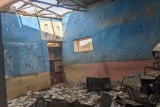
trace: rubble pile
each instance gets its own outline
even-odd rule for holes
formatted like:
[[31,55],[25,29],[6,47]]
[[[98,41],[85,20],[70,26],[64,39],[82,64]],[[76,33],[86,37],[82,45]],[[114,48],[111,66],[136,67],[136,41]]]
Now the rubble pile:
[[[82,84],[60,84],[62,85],[53,86],[51,89],[44,91],[35,92],[33,93],[29,91],[26,96],[20,97],[16,99],[10,100],[8,100],[8,107],[30,107],[37,99],[38,98],[53,99],[65,101],[71,103],[76,102],[80,102],[78,103],[83,104],[95,106],[97,105],[103,93],[107,92],[105,91],[100,91],[96,92],[94,91],[88,92],[87,89],[84,89]],[[113,97],[117,95],[123,96],[125,94],[121,91],[119,91],[120,89],[120,87],[118,87],[113,90],[108,91],[107,93]]]
[[37,98],[43,98],[56,99],[66,101],[70,103],[78,101],[79,103],[83,104],[92,105],[96,105],[97,101],[100,99],[101,95],[101,94],[94,92],[87,92],[87,90],[85,89],[83,89],[83,85],[81,84],[62,84],[64,85],[56,86],[53,87],[49,90],[39,92],[35,92],[33,93],[29,92],[28,91],[27,96],[24,96],[17,99],[9,100],[8,103],[8,107],[28,107],[35,102]]
[[16,98],[18,99],[9,100],[8,103],[8,107],[30,107],[36,100],[36,98],[31,98],[27,96],[23,96],[25,97]]
[[[31,91],[27,92],[27,96],[20,97],[17,99],[9,100],[8,103],[8,107],[57,107],[55,106],[46,106],[44,102],[44,105],[36,106],[39,98],[41,98],[41,102],[44,99],[49,100],[49,101],[54,103],[53,105],[58,103],[61,105],[61,104],[66,105],[62,102],[67,102],[66,104],[71,104],[71,106],[58,106],[59,107],[158,107],[160,91],[160,83],[159,85],[160,79],[160,72],[156,71],[153,71],[148,73],[148,75],[144,74],[133,73],[126,77],[118,84],[114,86],[112,85],[111,87],[111,83],[106,81],[110,81],[110,79],[89,78],[89,80],[85,85],[81,83],[77,84],[70,83],[57,85],[48,90],[36,92],[32,93]],[[80,105],[82,106],[74,106],[75,103]],[[88,105],[89,106],[84,106],[84,105]]]

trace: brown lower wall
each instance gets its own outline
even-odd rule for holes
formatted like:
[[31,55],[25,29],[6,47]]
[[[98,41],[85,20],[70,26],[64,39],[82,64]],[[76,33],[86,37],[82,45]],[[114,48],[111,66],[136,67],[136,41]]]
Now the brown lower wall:
[[6,79],[7,94],[7,98],[9,99],[12,99],[22,95],[24,95],[29,91],[35,92],[34,91],[47,89],[51,87],[50,77],[50,73],[48,72],[44,72],[46,73],[42,73],[30,75],[20,76],[9,78]]
[[64,72],[52,72],[54,73],[50,73],[50,77],[51,83],[52,86],[58,84],[66,82],[65,81]]
[[66,65],[64,69],[66,77],[66,78],[68,82],[85,82],[87,76],[88,77],[109,77],[113,80],[111,81],[114,82],[122,80],[124,76],[125,76],[132,72],[143,72],[145,66],[152,66],[152,64],[153,60],[140,60],[138,61],[130,61],[112,62],[104,62],[98,63],[82,64],[78,64],[67,66]]

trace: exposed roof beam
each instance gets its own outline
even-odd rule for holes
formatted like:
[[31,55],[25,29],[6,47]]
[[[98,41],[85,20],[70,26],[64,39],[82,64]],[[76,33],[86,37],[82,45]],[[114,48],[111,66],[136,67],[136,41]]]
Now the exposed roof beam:
[[26,9],[34,6],[30,5],[30,6],[24,7],[21,9]]
[[[50,6],[44,9],[47,9],[48,11],[48,9],[53,7],[54,6]],[[43,9],[37,12],[38,13],[39,13],[45,10],[43,10]]]
[[[66,8],[68,7],[65,6],[78,6],[76,5],[66,5],[68,4],[62,5],[52,4],[50,3],[38,0],[34,0],[34,2],[40,3],[48,5],[51,5],[45,9],[48,9],[54,7],[59,7],[67,9],[76,10],[77,12],[77,9]],[[43,9],[37,12],[38,13],[39,13],[45,10],[43,10]],[[78,9],[78,11],[79,11],[79,10]]]
[[35,2],[48,5],[57,6],[57,4],[53,4],[43,1],[37,0],[32,1]]
[[34,15],[30,13],[29,13],[26,11],[22,9],[16,9],[16,12],[15,13],[20,14],[24,15],[22,14],[29,15]]
[[35,10],[35,14],[37,15],[37,8],[38,7],[34,6]]
[[50,10],[44,8],[32,3],[33,2],[28,2],[24,0],[20,0],[31,5],[36,6],[36,7],[41,9],[44,10],[48,11],[49,12],[54,14],[59,17],[63,17],[62,16]]
[[[72,10],[78,11],[82,11],[84,10],[79,10],[66,7],[67,6],[59,5],[58,7],[59,7]],[[47,9],[54,7],[53,6],[52,5],[46,8]],[[39,13],[45,10],[41,10],[36,13]],[[70,5],[71,6],[78,6],[76,5]],[[69,5],[68,5],[68,6],[69,6]],[[57,6],[56,6],[56,7],[57,7]]]
[[63,5],[59,5],[46,2],[38,0],[34,0],[33,2],[35,2],[48,5],[57,7],[70,6],[78,6],[76,5],[66,5],[68,4]]
[[18,9],[20,9],[29,4],[25,3],[23,5],[17,8]]
[[21,12],[23,11],[12,12],[8,12],[1,10],[3,11],[0,11],[1,12],[5,13],[18,14],[26,16],[33,16],[33,14],[27,13]]
[[[22,9],[16,9],[17,12],[27,13],[27,12]],[[29,14],[30,13],[28,13],[28,14]]]
[[75,9],[67,7],[63,7],[63,8],[72,10],[79,11],[83,11],[85,10]]
[[52,14],[39,14],[42,15],[54,15]]
[[18,12],[7,12],[2,10],[1,12],[0,10],[0,12],[14,14],[19,14],[25,16],[31,16],[36,17],[49,18],[62,20],[62,18],[58,17],[52,17],[41,15],[37,15],[28,13]]

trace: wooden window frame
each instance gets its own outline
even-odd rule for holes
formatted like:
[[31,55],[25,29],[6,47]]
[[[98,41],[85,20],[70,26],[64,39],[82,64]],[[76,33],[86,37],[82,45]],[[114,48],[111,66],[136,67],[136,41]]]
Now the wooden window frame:
[[83,52],[92,51],[93,49],[93,41],[92,41],[92,45],[91,49],[85,50],[84,51],[80,50],[80,42],[84,40],[91,39],[92,40],[92,37],[84,37],[86,38],[82,38],[73,40],[74,53],[75,52]]

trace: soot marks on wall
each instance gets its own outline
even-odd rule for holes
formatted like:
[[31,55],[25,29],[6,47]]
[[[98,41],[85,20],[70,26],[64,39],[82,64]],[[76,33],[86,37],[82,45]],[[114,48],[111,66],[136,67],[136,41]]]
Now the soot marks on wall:
[[[6,76],[15,76],[29,74],[40,73],[45,72],[49,72],[49,64],[48,51],[46,41],[41,39],[40,25],[39,22],[41,20],[51,20],[49,19],[39,18],[33,17],[16,15],[12,14],[7,14],[1,13],[2,15],[2,30],[3,36],[4,52],[5,64],[5,68]],[[60,21],[55,20],[58,22]]]
[[[156,11],[159,9],[160,1],[133,0],[130,1],[126,0],[122,1],[106,2],[99,3],[99,5],[92,5],[87,8],[85,12],[73,12],[64,16],[63,23],[64,29],[65,27],[64,34],[64,47],[63,53],[64,61],[65,65],[70,65],[75,64],[76,61],[81,64],[84,63],[105,62],[120,61],[149,60],[153,59],[151,51],[158,42],[159,44],[160,37],[157,35],[160,35],[160,26],[157,22],[157,19],[160,18],[160,13]],[[91,35],[93,40],[94,48],[93,52],[75,53],[72,42],[75,39],[79,38],[83,38],[87,35]]]
[[[47,54],[44,52],[40,52],[42,51],[39,49],[45,50],[45,47],[44,49],[40,48],[46,45],[44,44],[42,45],[38,43],[6,43],[8,44],[4,45],[5,50],[9,50],[5,53],[4,57],[5,56],[6,75],[12,76],[16,75],[31,74],[43,72],[47,72],[48,66],[48,61]],[[45,54],[47,55],[45,56],[44,56]]]

